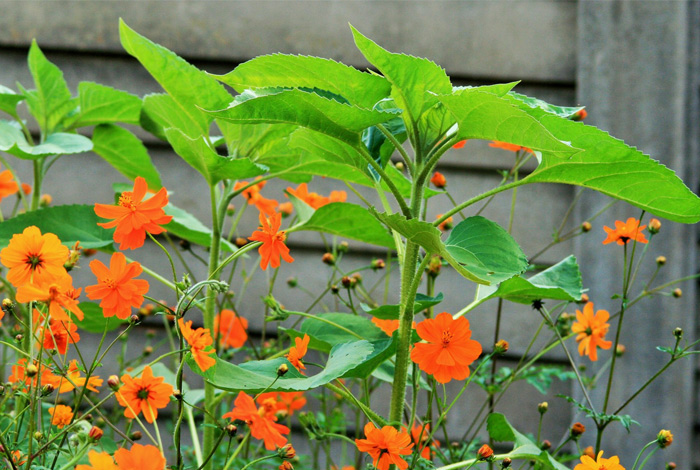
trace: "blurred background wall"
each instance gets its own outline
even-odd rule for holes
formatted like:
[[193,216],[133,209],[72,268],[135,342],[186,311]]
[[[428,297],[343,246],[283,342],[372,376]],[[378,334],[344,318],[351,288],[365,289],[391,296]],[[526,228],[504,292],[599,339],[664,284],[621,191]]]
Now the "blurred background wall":
[[[0,6],[0,84],[15,89],[15,82],[32,87],[25,56],[34,37],[49,59],[61,68],[73,92],[80,81],[94,81],[141,95],[162,91],[138,62],[123,51],[118,37],[118,18],[122,17],[132,28],[208,72],[224,73],[256,55],[279,52],[329,57],[363,69],[368,65],[353,45],[348,22],[387,49],[429,58],[445,68],[454,85],[486,84],[522,80],[515,90],[560,105],[586,105],[589,113],[586,123],[602,127],[670,167],[695,191],[698,185],[699,153],[700,2],[687,0],[630,2],[609,0],[373,1],[369,0],[301,1],[144,1],[111,0],[91,1],[1,1]],[[603,447],[607,456],[618,454],[629,469],[638,449],[664,427],[675,434],[674,444],[649,464],[659,469],[665,461],[674,460],[680,468],[700,468],[699,362],[688,359],[677,364],[626,411],[644,427],[633,426],[631,436],[614,424],[608,429]],[[626,347],[612,400],[619,405],[666,361],[654,346],[671,344],[673,328],[680,327],[696,338],[697,301],[694,282],[685,282],[683,298],[657,297],[636,307],[621,341]],[[591,233],[556,246],[537,261],[552,265],[574,251],[582,267],[585,285],[597,307],[615,312],[619,305],[609,298],[621,288],[616,249],[602,246],[603,226],[640,214],[637,209],[620,202],[594,221]],[[530,257],[547,245],[579,190],[557,185],[530,185],[518,190],[514,236]],[[45,187],[57,204],[108,202],[112,200],[111,182],[124,179],[96,155],[65,156],[53,169]],[[456,199],[464,200],[496,185],[513,161],[510,152],[488,147],[485,142],[471,142],[463,149],[450,151],[439,167]],[[547,417],[553,441],[578,419],[591,427],[591,421],[575,413],[553,393],[576,394],[571,382],[557,383],[546,398],[529,386],[518,387],[495,410],[505,412],[519,429],[532,430],[538,418],[536,404],[547,398],[551,410]],[[206,186],[164,143],[140,131],[174,203],[208,222]],[[698,272],[697,228],[664,222],[660,240],[648,255],[650,260],[660,253],[669,258],[659,282]],[[296,234],[288,240],[297,262],[282,267],[280,278],[296,276],[304,286],[324,285],[329,271],[321,264],[322,242],[316,235]],[[509,340],[512,348],[500,363],[514,365],[540,321],[536,313],[520,306],[505,305],[500,337]],[[266,274],[257,273],[238,309],[249,320],[252,335],[262,334],[260,295],[266,294]],[[448,296],[441,309],[454,312],[470,301],[474,289],[448,272],[437,285]],[[494,341],[495,306],[488,303],[469,315],[475,337],[489,350]],[[576,227],[610,201],[606,197],[584,192],[566,228]],[[485,214],[506,227],[512,195],[505,193],[492,202]],[[347,269],[387,255],[352,242]],[[459,421],[474,412],[484,398],[478,392],[456,411],[450,430],[460,436]],[[280,283],[275,292],[292,309],[309,304],[305,295]],[[144,265],[163,263],[162,254],[146,245],[138,254]],[[309,188],[325,195],[340,186],[330,179],[315,179]],[[248,236],[258,224],[253,210],[247,212],[237,235]],[[266,187],[266,196],[282,199],[283,182]],[[564,353],[556,351],[546,357],[550,363],[564,364]],[[93,282],[86,268],[78,274],[77,286]],[[435,201],[429,209],[432,216],[447,207]],[[595,398],[602,402],[602,390],[595,390]],[[168,295],[156,290],[155,297]]]

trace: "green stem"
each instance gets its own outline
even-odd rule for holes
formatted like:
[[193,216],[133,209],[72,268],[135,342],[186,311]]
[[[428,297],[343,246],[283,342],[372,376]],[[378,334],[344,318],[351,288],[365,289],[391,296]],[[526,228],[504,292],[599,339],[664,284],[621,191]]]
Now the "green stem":
[[479,201],[504,191],[523,185],[526,180],[524,179],[501,186],[495,188],[472,198],[456,206],[448,211],[440,218],[433,222],[433,225],[437,227],[451,216],[465,208]]
[[376,126],[387,138],[394,145],[395,149],[399,152],[403,159],[408,169],[410,174],[413,175],[413,163],[408,155],[406,151],[401,144],[395,137],[391,132],[389,132],[383,124],[376,124]]
[[364,146],[362,144],[356,148],[358,152],[369,165],[379,174],[383,181],[394,196],[404,216],[411,218],[411,211],[400,192],[393,182],[388,176],[381,166],[375,161]]

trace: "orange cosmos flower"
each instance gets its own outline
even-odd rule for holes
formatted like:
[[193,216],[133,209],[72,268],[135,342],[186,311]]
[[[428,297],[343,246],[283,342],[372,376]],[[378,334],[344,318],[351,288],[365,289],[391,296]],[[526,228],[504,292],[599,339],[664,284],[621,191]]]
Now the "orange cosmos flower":
[[268,392],[259,395],[256,399],[256,402],[263,407],[269,400],[273,400],[274,406],[274,412],[276,413],[281,411],[290,416],[293,415],[294,411],[300,410],[307,402],[307,401],[302,392]]
[[[264,198],[260,193],[260,191],[268,181],[261,181],[253,185],[242,191],[243,196],[245,197],[249,205],[255,205],[258,210],[266,215],[271,216],[275,213],[275,209],[279,204],[276,200]],[[234,187],[234,191],[236,191],[250,183],[243,181],[235,183]]]
[[289,361],[295,367],[300,371],[306,369],[305,366],[301,360],[306,353],[310,338],[306,333],[303,338],[304,339],[298,337],[294,338],[295,346],[291,347],[289,353],[285,356]]
[[80,339],[75,323],[49,318],[49,324],[42,329],[43,343],[44,349],[49,350],[55,349],[61,354],[66,354],[68,345],[77,343]]
[[441,189],[446,187],[446,179],[442,173],[435,171],[430,181],[436,188],[440,188]]
[[229,418],[232,420],[240,420],[245,422],[249,426],[252,436],[257,439],[263,439],[266,450],[273,450],[277,447],[282,447],[287,443],[287,439],[281,434],[289,434],[290,430],[286,427],[275,422],[277,418],[273,415],[270,415],[263,406],[259,410],[255,405],[254,399],[241,391],[235,400],[233,410],[223,415],[223,418]]
[[150,445],[133,444],[130,450],[123,448],[118,449],[114,454],[115,459],[119,470],[164,470],[166,463],[166,459],[157,447]]
[[23,455],[21,451],[17,450],[16,450],[12,452],[12,461],[16,467],[18,467],[22,466],[26,463],[27,459],[25,455]]
[[70,322],[71,318],[65,313],[64,308],[74,314],[79,320],[83,320],[84,314],[80,309],[76,300],[79,296],[82,289],[74,289],[72,285],[72,279],[69,274],[65,273],[54,278],[41,283],[28,284],[18,287],[16,295],[16,301],[23,303],[33,301],[38,301],[46,303],[49,308],[49,313],[52,318],[61,321]]
[[422,458],[429,460],[433,458],[434,451],[430,449],[440,446],[440,442],[434,439],[432,443],[428,442],[430,434],[430,424],[421,425],[415,424],[411,430],[411,441],[414,443],[416,451],[419,451]]
[[103,384],[103,380],[98,376],[92,376],[88,379],[81,377],[81,373],[76,360],[71,360],[69,364],[68,370],[64,377],[52,374],[48,369],[43,369],[41,381],[42,385],[51,384],[57,390],[59,394],[69,392],[77,388],[84,387],[88,390],[98,393],[100,391],[96,388]]
[[[399,320],[384,319],[380,319],[375,317],[372,317],[371,321],[385,333],[389,336],[392,336],[394,332],[398,329],[399,325]],[[416,328],[416,324],[414,321],[412,324],[412,328]]]
[[157,419],[158,409],[166,407],[174,390],[172,386],[164,382],[164,377],[154,377],[150,366],[146,366],[143,371],[140,378],[133,378],[128,374],[122,375],[121,380],[124,384],[115,394],[120,405],[125,407],[124,416],[128,418],[136,418],[142,411],[147,422],[152,423]]
[[127,264],[125,256],[118,252],[112,255],[109,269],[99,260],[92,260],[89,265],[99,284],[86,287],[87,297],[93,300],[102,299],[100,305],[106,318],[116,315],[119,319],[127,319],[131,313],[131,307],[140,308],[144,300],[143,295],[147,293],[149,288],[149,283],[145,280],[133,278],[141,274],[142,270],[141,266],[137,261]]
[[337,191],[337,190],[331,192],[327,199],[328,199],[328,203],[339,202],[345,202],[347,199],[347,193],[344,191]]
[[0,262],[9,269],[6,277],[16,288],[29,283],[40,284],[49,282],[68,273],[63,266],[69,255],[68,247],[63,246],[56,235],[49,233],[42,235],[39,229],[35,226],[31,226],[24,229],[23,233],[13,235],[8,246],[0,251]]
[[260,226],[258,231],[253,232],[249,240],[263,242],[259,249],[259,253],[261,256],[261,261],[260,266],[262,270],[267,269],[268,263],[272,268],[276,268],[280,266],[280,257],[287,262],[294,262],[293,258],[289,254],[289,248],[285,245],[286,235],[285,231],[279,231],[281,223],[281,214],[277,213],[273,214],[269,219],[261,212],[259,215]]
[[468,319],[461,317],[455,320],[449,313],[442,312],[433,319],[427,319],[416,325],[417,334],[427,343],[416,343],[411,353],[411,360],[418,364],[419,368],[429,374],[433,375],[438,382],[447,383],[453,379],[462,380],[470,375],[469,365],[477,359],[482,352],[482,346],[476,341],[471,339],[471,332]]
[[[22,358],[18,360],[17,364],[11,367],[11,374],[8,378],[8,381],[13,384],[22,383],[29,385],[33,384],[36,385],[37,379],[40,375],[40,371],[35,362],[34,361],[34,366],[37,371],[31,378],[26,372],[27,364],[27,358]],[[22,390],[25,391],[26,387]],[[41,369],[45,369],[42,366]]]
[[597,348],[606,349],[610,349],[612,345],[612,341],[605,341],[604,338],[610,326],[607,322],[610,313],[604,310],[599,310],[594,315],[594,304],[591,302],[587,302],[583,309],[583,313],[577,309],[576,314],[577,321],[572,324],[572,331],[577,334],[576,340],[579,344],[578,349],[581,356],[586,355],[593,361],[597,361]]
[[451,147],[455,149],[460,149],[464,147],[467,141],[468,140],[463,140],[456,143]]
[[292,203],[290,201],[279,204],[278,208],[283,218],[288,216],[292,214],[294,208]]
[[531,149],[518,145],[504,142],[496,141],[492,141],[488,146],[496,148],[501,148],[509,151],[516,152],[523,150],[530,153],[534,153]]
[[625,222],[619,221],[615,221],[615,230],[606,226],[603,227],[607,234],[607,238],[601,243],[606,244],[615,242],[619,245],[624,245],[631,240],[635,240],[640,243],[647,243],[648,241],[642,231],[646,228],[646,225],[639,227],[639,220],[631,217]]
[[17,193],[19,188],[10,170],[5,170],[0,173],[0,202],[4,198],[13,194]]
[[247,319],[240,317],[233,310],[224,309],[214,318],[214,333],[218,338],[219,344],[232,348],[240,348],[247,341],[247,331],[248,323]]
[[114,462],[112,456],[105,452],[98,452],[91,449],[88,453],[88,459],[91,465],[77,465],[74,470],[120,470],[118,466]]
[[51,424],[57,426],[58,429],[61,429],[66,426],[70,424],[73,418],[73,412],[71,406],[61,405],[56,405],[55,407],[51,407],[47,410],[52,417]]
[[140,177],[136,177],[133,191],[125,191],[121,195],[117,206],[95,203],[95,212],[99,217],[115,220],[105,223],[97,223],[104,228],[111,228],[116,227],[114,234],[114,241],[120,244],[120,250],[131,249],[137,249],[143,245],[146,237],[146,232],[153,234],[159,234],[166,230],[160,226],[169,223],[173,217],[166,215],[162,208],[168,204],[168,196],[165,188],[161,188],[157,193],[147,200],[142,201],[148,189],[145,179]]
[[184,339],[191,345],[190,351],[193,358],[202,371],[205,371],[215,364],[216,360],[211,356],[216,354],[215,350],[211,347],[213,340],[208,329],[200,328],[192,329],[192,320],[185,323],[182,318],[177,321]]
[[288,187],[287,190],[288,193],[303,201],[314,209],[318,209],[329,202],[328,198],[322,196],[317,193],[313,192],[309,193],[308,188],[306,183],[302,183],[295,189]]
[[603,451],[601,450],[598,454],[596,460],[587,455],[581,455],[581,463],[575,466],[574,470],[625,470],[623,466],[620,465],[618,456],[614,456],[608,459],[602,458]]
[[399,432],[391,426],[385,426],[380,429],[376,428],[374,424],[370,422],[365,425],[364,430],[367,439],[355,439],[357,447],[360,452],[366,452],[372,457],[374,466],[380,470],[388,470],[391,464],[395,464],[400,470],[404,470],[408,467],[408,463],[404,460],[402,456],[411,455],[411,448],[414,446],[408,433],[404,431]]

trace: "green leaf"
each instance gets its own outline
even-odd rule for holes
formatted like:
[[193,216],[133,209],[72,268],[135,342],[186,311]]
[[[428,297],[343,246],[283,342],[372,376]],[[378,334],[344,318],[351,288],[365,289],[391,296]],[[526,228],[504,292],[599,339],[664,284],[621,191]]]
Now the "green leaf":
[[257,176],[266,172],[268,169],[252,162],[246,158],[233,159],[221,156],[212,148],[204,136],[192,139],[177,128],[170,128],[165,130],[166,137],[176,153],[201,174],[211,186],[224,179],[242,179]]
[[81,135],[64,133],[55,133],[48,136],[42,144],[34,146],[29,144],[21,130],[12,123],[5,121],[0,121],[0,151],[4,151],[23,159],[32,160],[51,155],[74,154],[86,152],[92,150],[93,144],[91,140]]
[[[400,305],[384,305],[374,309],[371,308],[365,304],[360,304],[363,310],[370,315],[379,319],[391,320],[395,320],[399,318],[401,307]],[[414,314],[421,311],[436,305],[443,301],[444,297],[442,293],[440,293],[434,297],[427,296],[423,294],[416,294],[413,311]]]
[[0,86],[0,111],[3,111],[14,117],[15,119],[19,119],[18,115],[16,110],[17,104],[25,99],[24,95],[15,93],[14,91],[1,85]]
[[57,123],[69,112],[75,108],[70,91],[60,69],[46,58],[34,39],[28,53],[28,64],[36,89],[29,93],[25,93],[30,113],[35,117],[46,134],[52,133]]
[[542,100],[510,91],[507,93],[512,97],[532,108],[537,108],[547,113],[556,115],[563,118],[569,119],[574,115],[585,108],[584,106],[576,107],[563,107],[550,104]]
[[[173,216],[172,221],[162,227],[173,235],[190,242],[207,248],[211,246],[212,231],[194,216],[186,211],[175,206],[171,203],[165,206],[164,211],[167,215]],[[230,252],[234,252],[238,249],[225,239],[221,239],[221,244],[224,249]]]
[[500,283],[497,287],[488,287],[481,289],[480,298],[484,299],[498,297],[517,303],[530,304],[535,300],[548,299],[572,301],[580,301],[583,289],[581,275],[575,256],[571,255],[560,262],[528,279],[518,276],[513,277]]
[[357,148],[361,143],[360,136],[363,130],[373,125],[384,122],[396,116],[392,113],[370,110],[328,99],[317,94],[294,89],[261,96],[234,103],[231,107],[225,109],[207,108],[212,116],[225,121],[254,124],[264,123],[277,124],[293,124],[325,134],[347,143]]
[[[346,373],[355,368],[371,355],[374,349],[371,343],[364,340],[340,344],[332,349],[325,367],[319,373],[307,377],[301,376],[297,370],[284,358],[262,361],[254,361],[236,365],[224,361],[217,357],[216,364],[203,373],[188,354],[187,361],[192,370],[201,375],[214,386],[223,390],[255,392],[264,390],[271,391],[302,391],[314,389],[342,377]],[[277,379],[277,368],[283,363],[288,365],[289,371],[284,377]]]
[[124,21],[120,19],[119,31],[122,45],[127,52],[138,60],[172,98],[181,110],[192,120],[192,124],[196,126],[196,132],[184,127],[179,129],[192,138],[209,135],[209,125],[212,121],[198,107],[206,109],[219,109],[227,105],[231,100],[229,93],[212,77],[188,63],[173,52],[151,41],[132,30]]
[[285,193],[289,199],[293,206],[299,219],[300,224],[306,223],[312,216],[315,211],[311,206],[304,201],[289,193],[286,189]]
[[128,320],[121,320],[114,316],[112,317],[105,317],[101,308],[98,304],[90,302],[80,302],[79,305],[84,314],[84,320],[79,320],[75,319],[75,322],[82,333],[83,330],[92,333],[102,334],[105,331],[112,331],[120,327],[120,326],[128,324]]
[[355,204],[338,202],[325,205],[316,210],[308,221],[293,228],[287,232],[300,231],[317,231],[345,237],[388,248],[394,248],[394,242],[393,238],[377,219],[370,214],[367,210]]
[[188,115],[183,109],[170,95],[164,94],[151,94],[145,96],[143,100],[143,105],[140,118],[140,123],[143,128],[160,139],[167,140],[165,133],[165,129],[170,128],[175,128],[181,130],[185,135],[195,138],[201,136],[201,129],[209,127],[210,119],[203,113]]
[[332,347],[339,344],[356,341],[363,339],[368,341],[385,340],[387,337],[382,330],[365,317],[346,313],[328,313],[316,315],[312,318],[307,317],[299,327],[301,335],[306,334],[320,341],[326,345],[327,349],[322,349],[323,352],[329,352]]
[[257,57],[238,66],[232,71],[224,75],[212,75],[217,79],[233,88],[240,93],[250,88],[283,87],[327,90],[346,99],[351,103],[364,108],[371,108],[380,100],[390,94],[390,85],[384,78],[360,71],[344,64],[328,59],[306,56],[279,54],[271,54]]
[[459,128],[457,135],[460,140],[467,139],[481,139],[502,141],[527,147],[534,150],[548,153],[562,159],[570,157],[578,151],[568,144],[553,135],[546,127],[525,111],[515,106],[506,99],[478,89],[469,89],[455,95],[439,96],[440,100],[456,118]]
[[436,95],[452,93],[452,86],[450,80],[443,69],[428,59],[419,58],[403,54],[392,53],[387,51],[363,35],[351,26],[352,31],[356,45],[368,61],[376,67],[392,85],[391,95],[398,106],[407,113],[411,122],[417,122],[424,111],[434,105],[437,101]]
[[629,203],[653,214],[676,222],[693,223],[700,221],[700,199],[677,177],[673,171],[634,148],[596,128],[547,113],[539,108],[533,108],[511,96],[511,101],[535,119],[558,139],[567,141],[581,151],[567,158],[557,154],[543,151],[540,163],[535,171],[522,180],[522,184],[533,183],[563,183],[586,187]]
[[138,176],[144,177],[150,190],[156,191],[162,187],[160,176],[158,171],[152,162],[147,150],[139,138],[124,128],[111,124],[102,124],[95,127],[92,140],[94,146],[93,150],[122,174],[133,181]]
[[13,235],[21,233],[25,228],[33,225],[38,227],[43,234],[49,232],[56,235],[64,245],[71,247],[79,241],[82,248],[109,249],[113,246],[112,230],[107,230],[100,227],[96,223],[105,221],[95,214],[93,206],[83,205],[64,205],[49,207],[19,215],[0,223],[0,247],[6,247]]
[[70,127],[73,128],[117,122],[138,125],[139,123],[142,101],[138,96],[107,86],[91,82],[81,82],[78,87],[79,100],[80,106],[78,114],[71,120]]

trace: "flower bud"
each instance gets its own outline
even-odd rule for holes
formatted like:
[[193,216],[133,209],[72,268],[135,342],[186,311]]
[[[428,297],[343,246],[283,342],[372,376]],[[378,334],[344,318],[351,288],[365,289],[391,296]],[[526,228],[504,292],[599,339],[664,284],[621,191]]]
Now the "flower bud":
[[445,177],[442,173],[435,171],[430,181],[436,188],[441,189],[445,188],[446,186],[446,179]]
[[173,391],[172,396],[176,401],[178,401],[182,400],[183,396],[183,394],[181,390],[177,389]]
[[678,298],[682,297],[682,290],[679,288],[675,288],[672,293],[673,297]]
[[335,257],[332,253],[326,252],[322,257],[322,262],[327,265],[331,266],[335,265]]
[[288,287],[293,288],[297,286],[298,285],[298,281],[296,277],[291,277],[287,279],[287,283]]
[[115,375],[110,375],[107,381],[108,386],[113,390],[116,391],[119,389],[120,385],[120,381],[119,377]]
[[678,327],[674,329],[673,334],[677,339],[681,339],[683,335],[683,331],[682,328]]
[[21,334],[17,334],[14,339],[18,343],[22,343],[23,339],[23,335]]
[[93,442],[98,442],[102,437],[104,433],[103,430],[96,426],[92,426],[88,434],[89,439]]
[[570,435],[572,439],[577,440],[584,433],[586,429],[584,425],[580,422],[576,422],[571,426],[570,431]]
[[538,404],[537,407],[539,413],[542,414],[546,413],[548,410],[548,402],[545,401]]
[[235,206],[236,205],[230,204],[228,205],[227,206],[226,213],[229,217],[230,216],[234,215],[236,209]]
[[30,377],[34,377],[38,373],[38,369],[36,365],[32,364],[29,364],[26,368],[25,372],[26,376]]
[[292,445],[288,443],[282,447],[278,448],[277,452],[279,457],[285,460],[289,460],[294,458],[296,456],[296,452]]
[[226,426],[225,430],[229,437],[234,437],[237,433],[237,426],[234,425],[234,424],[230,424]]
[[658,266],[662,266],[666,264],[667,260],[665,256],[661,255],[656,258],[656,262]]
[[586,118],[588,114],[586,110],[585,109],[581,109],[577,111],[572,115],[571,115],[570,119],[574,121],[582,121]]
[[41,396],[44,397],[51,395],[54,392],[55,388],[52,384],[47,384],[42,387],[41,394]]
[[283,363],[277,368],[277,376],[280,377],[285,376],[289,369],[287,365]]
[[129,323],[133,325],[138,325],[140,322],[138,315],[131,315],[129,319]]
[[191,248],[191,244],[188,240],[182,239],[179,242],[180,247],[184,250],[190,250]]
[[592,228],[591,222],[585,221],[581,224],[581,229],[583,233],[589,232]]
[[512,462],[511,458],[507,457],[505,458],[504,458],[501,464],[501,468],[504,469],[509,468]]
[[363,279],[361,275],[362,274],[356,273],[351,276],[351,279],[353,282],[352,288],[353,287],[357,284],[361,284]]
[[44,436],[42,432],[38,431],[36,431],[33,436],[34,438],[37,442],[41,442],[43,440]]
[[82,248],[81,251],[81,256],[86,257],[86,258],[89,257],[94,256],[97,252],[97,250],[96,249],[88,248]]
[[584,304],[589,302],[590,301],[589,297],[587,293],[583,293],[581,296],[581,300],[578,302]]
[[624,345],[620,344],[618,344],[615,353],[618,358],[619,357],[623,356],[626,351],[626,347]]
[[150,339],[155,337],[156,335],[156,330],[152,329],[148,329],[147,331],[146,329],[146,337]]
[[673,434],[668,430],[662,430],[658,434],[656,439],[658,444],[660,448],[665,448],[671,445],[673,441]]
[[549,440],[545,440],[541,443],[540,448],[543,450],[547,450],[551,448],[552,446],[551,442]]
[[674,470],[676,469],[676,465],[675,462],[668,462],[665,467],[665,470]]
[[648,226],[648,230],[651,234],[655,234],[659,232],[661,226],[661,222],[657,219],[656,218],[652,218],[649,222]]
[[283,461],[281,465],[278,468],[278,470],[293,470],[294,467],[293,466],[289,461]]
[[481,446],[481,447],[477,452],[477,456],[478,460],[488,460],[492,458],[493,454],[494,453],[492,448],[486,444],[485,444]]
[[49,194],[43,194],[40,199],[39,203],[40,207],[45,207],[49,206],[52,202],[52,196]]
[[153,348],[150,346],[146,346],[143,351],[143,356],[146,357],[150,356],[153,352]]
[[141,439],[142,439],[142,435],[141,431],[140,431],[136,430],[138,431],[133,431],[129,436],[132,441],[137,441]]
[[403,162],[396,162],[395,164],[395,168],[400,171],[403,171],[405,168],[405,166]]
[[427,269],[428,275],[434,278],[439,275],[442,267],[442,262],[440,256],[433,256],[430,260]]
[[4,298],[2,302],[2,309],[5,313],[9,314],[11,313],[14,306],[14,305],[13,301],[9,298]]
[[343,287],[347,288],[351,288],[353,284],[352,278],[351,278],[348,276],[344,276],[341,280]]
[[332,294],[338,294],[339,292],[339,287],[337,285],[333,284],[330,288]]
[[587,446],[583,451],[583,455],[589,456],[591,458],[595,459],[595,451],[593,447],[591,446]]
[[236,246],[240,248],[243,247],[248,244],[248,240],[242,237],[237,237],[234,242]]
[[502,339],[495,343],[494,348],[494,354],[500,355],[503,354],[508,351],[509,347],[509,343],[505,340]]
[[371,263],[371,268],[376,271],[377,270],[384,269],[385,267],[385,261],[382,259],[373,259]]
[[294,209],[293,204],[290,202],[283,202],[285,203],[281,203],[278,207],[279,211],[282,215],[283,219],[291,215]]

